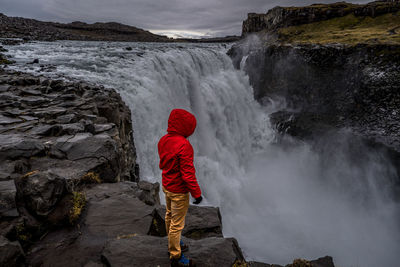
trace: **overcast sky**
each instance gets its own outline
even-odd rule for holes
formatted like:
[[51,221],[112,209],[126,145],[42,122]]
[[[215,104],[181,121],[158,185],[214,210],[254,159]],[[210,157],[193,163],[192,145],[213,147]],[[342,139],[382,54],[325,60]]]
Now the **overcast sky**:
[[[164,34],[175,37],[181,36],[190,37],[235,35],[240,35],[242,22],[249,12],[264,13],[269,9],[275,6],[295,6],[312,4],[316,2],[321,3],[338,2],[329,0],[0,0],[0,12],[10,16],[18,16],[48,21],[68,22],[79,21],[90,23],[115,21],[145,29],[155,33]],[[365,3],[371,1],[354,0],[353,3]]]

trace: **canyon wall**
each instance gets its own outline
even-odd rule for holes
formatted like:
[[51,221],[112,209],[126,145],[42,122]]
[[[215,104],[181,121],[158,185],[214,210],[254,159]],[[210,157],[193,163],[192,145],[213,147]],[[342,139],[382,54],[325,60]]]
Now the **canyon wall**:
[[373,17],[393,12],[400,10],[400,2],[397,0],[387,0],[385,1],[377,1],[362,5],[353,4],[344,2],[340,2],[326,5],[322,4],[314,4],[310,6],[302,7],[276,7],[270,10],[266,14],[249,13],[247,19],[243,22],[242,29],[242,36],[251,33],[262,31],[273,31],[279,28],[298,25],[320,21],[326,20],[338,17],[342,17],[352,13],[356,16],[369,16]]

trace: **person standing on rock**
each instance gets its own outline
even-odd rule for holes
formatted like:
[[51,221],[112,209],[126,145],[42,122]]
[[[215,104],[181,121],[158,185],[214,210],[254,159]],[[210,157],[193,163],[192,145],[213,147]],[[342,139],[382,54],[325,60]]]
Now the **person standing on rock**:
[[168,125],[167,134],[160,139],[158,145],[158,151],[160,159],[159,167],[162,169],[162,187],[165,194],[166,204],[166,212],[165,217],[166,231],[168,235],[168,249],[170,256],[171,266],[189,266],[190,261],[181,253],[189,248],[181,241],[181,233],[184,227],[186,214],[189,206],[189,192],[195,200],[192,204],[198,204],[202,201],[201,190],[198,184],[195,173],[195,168],[193,162],[193,148],[187,138],[192,135],[196,127],[196,119],[194,115],[183,109],[175,109],[171,111],[168,121]]

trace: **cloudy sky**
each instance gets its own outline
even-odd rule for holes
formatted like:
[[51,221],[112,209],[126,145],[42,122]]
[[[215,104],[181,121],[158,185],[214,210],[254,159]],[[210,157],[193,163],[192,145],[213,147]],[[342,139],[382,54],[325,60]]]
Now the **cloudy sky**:
[[[336,2],[340,0],[213,0],[0,0],[0,12],[10,16],[18,16],[48,21],[68,22],[77,21],[83,21],[89,23],[114,21],[145,29],[155,33],[168,35],[174,37],[184,36],[189,37],[221,36],[230,35],[240,35],[242,22],[249,12],[264,13],[269,9],[278,5],[282,6],[305,5],[316,3]],[[355,0],[349,0],[355,3],[365,3],[371,1]]]

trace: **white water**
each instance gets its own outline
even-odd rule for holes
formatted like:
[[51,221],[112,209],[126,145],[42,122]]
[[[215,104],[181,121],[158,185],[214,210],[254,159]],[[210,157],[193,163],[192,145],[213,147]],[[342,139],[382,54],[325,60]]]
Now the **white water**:
[[[133,116],[135,145],[138,153],[142,179],[160,182],[156,144],[165,131],[170,110],[174,108],[184,108],[194,113],[198,120],[198,128],[190,140],[195,148],[195,163],[199,182],[204,194],[206,204],[221,207],[225,236],[233,236],[237,238],[247,258],[273,263],[286,264],[299,257],[311,259],[327,255],[333,256],[337,266],[396,266],[400,252],[399,207],[389,193],[395,178],[394,170],[381,153],[369,150],[359,142],[344,132],[321,138],[318,144],[313,148],[306,144],[295,142],[276,145],[274,132],[270,126],[267,114],[277,108],[272,101],[268,107],[262,107],[252,98],[252,89],[244,72],[234,69],[223,45],[201,45],[86,42],[56,42],[27,44],[8,48],[20,65],[14,68],[37,73],[39,66],[24,64],[38,57],[41,63],[56,65],[58,70],[45,74],[51,76],[65,76],[84,80],[116,88],[131,108]],[[132,51],[124,50],[125,46],[132,46]]]

